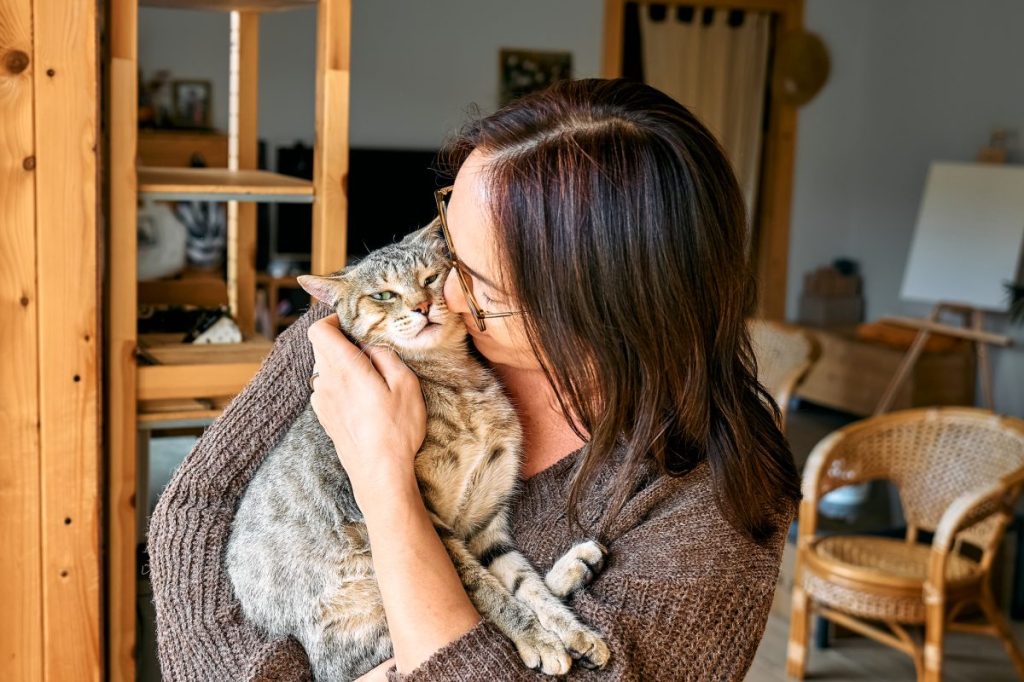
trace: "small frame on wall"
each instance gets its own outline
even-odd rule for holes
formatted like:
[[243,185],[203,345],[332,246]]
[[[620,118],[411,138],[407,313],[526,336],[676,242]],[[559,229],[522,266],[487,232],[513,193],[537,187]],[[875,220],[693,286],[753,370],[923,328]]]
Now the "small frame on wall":
[[173,122],[175,127],[197,129],[210,129],[212,118],[212,86],[209,80],[174,80],[172,84],[173,102]]
[[572,78],[572,53],[561,51],[541,51],[503,48],[500,52],[499,65],[500,83],[499,106],[503,106],[515,99],[531,92],[543,89],[557,81]]

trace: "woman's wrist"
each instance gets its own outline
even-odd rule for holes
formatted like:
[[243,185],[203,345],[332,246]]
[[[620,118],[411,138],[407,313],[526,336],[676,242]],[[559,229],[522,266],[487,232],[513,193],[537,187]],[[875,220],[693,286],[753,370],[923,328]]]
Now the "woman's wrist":
[[[415,476],[414,466],[406,466],[400,462],[407,461],[402,458],[381,457],[381,463],[387,463],[371,471],[362,473],[355,478],[350,474],[355,499],[368,523],[379,520],[385,523],[390,523],[412,513],[420,512],[425,513],[425,509]],[[410,463],[413,458],[407,458]]]

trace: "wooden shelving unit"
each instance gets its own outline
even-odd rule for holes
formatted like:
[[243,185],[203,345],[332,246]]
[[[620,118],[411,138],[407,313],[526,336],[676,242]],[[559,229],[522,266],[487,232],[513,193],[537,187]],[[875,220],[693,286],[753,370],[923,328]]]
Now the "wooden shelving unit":
[[[140,196],[163,200],[229,201],[227,298],[244,334],[252,335],[255,292],[255,202],[305,202],[313,205],[313,273],[328,273],[344,267],[347,202],[344,188],[348,154],[348,115],[351,0],[113,0],[109,3],[110,51],[109,76],[110,183],[109,266],[106,384],[108,388],[107,455],[108,460],[106,625],[108,679],[120,681],[136,679],[136,544],[142,540],[144,510],[136,511],[137,475],[146,469],[138,460],[140,432],[163,425],[209,421],[250,380],[271,347],[269,340],[249,339],[240,344],[191,346],[172,338],[137,334],[137,307],[140,299],[203,297],[221,302],[225,289],[203,282],[184,280],[138,284],[137,279],[137,207]],[[232,78],[227,168],[137,167],[139,136],[137,128],[138,6],[231,11],[231,52]],[[317,37],[314,175],[312,182],[257,170],[257,134],[258,46],[260,13],[317,6]]]

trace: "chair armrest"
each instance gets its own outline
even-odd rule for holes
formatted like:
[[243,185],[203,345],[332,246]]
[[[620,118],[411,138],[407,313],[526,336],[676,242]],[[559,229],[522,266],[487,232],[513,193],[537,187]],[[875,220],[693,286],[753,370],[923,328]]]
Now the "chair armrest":
[[[816,503],[820,498],[822,491],[823,479],[833,459],[842,452],[842,447],[846,434],[842,428],[831,433],[816,444],[812,450],[805,464],[802,475],[801,488],[802,498]],[[851,484],[859,482],[850,480]]]
[[959,532],[977,525],[998,513],[1005,513],[1008,519],[1012,517],[1014,504],[1020,487],[1024,481],[1024,470],[1019,470],[1010,476],[966,492],[957,497],[944,512],[936,528],[933,536],[926,589],[926,596],[929,591],[933,594],[944,585],[946,561]]

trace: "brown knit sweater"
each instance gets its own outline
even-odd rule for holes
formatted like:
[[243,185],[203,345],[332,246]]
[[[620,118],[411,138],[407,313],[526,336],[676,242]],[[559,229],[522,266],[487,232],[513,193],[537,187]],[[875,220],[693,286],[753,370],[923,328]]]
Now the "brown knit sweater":
[[[765,547],[757,546],[730,527],[715,505],[709,467],[705,462],[680,479],[648,473],[624,510],[612,520],[602,516],[611,472],[605,471],[583,497],[580,520],[606,528],[602,536],[610,550],[608,565],[587,590],[572,600],[572,608],[606,636],[613,658],[605,670],[594,672],[573,668],[572,679],[629,680],[742,680],[763,634],[779,568],[784,537],[793,509],[779,511],[780,531]],[[235,508],[257,467],[309,398],[308,378],[314,362],[306,334],[309,324],[330,312],[319,304],[281,336],[259,373],[200,439],[160,498],[149,527],[149,547],[162,676],[169,681],[230,680],[308,680],[311,676],[303,649],[292,639],[270,640],[244,621],[222,563]],[[566,517],[567,486],[579,456],[577,452],[524,482],[513,513],[512,532],[525,555],[543,572],[578,539]],[[483,623],[442,649],[409,675],[390,674],[391,680],[534,680],[542,677],[524,668],[513,645],[487,623]]]

